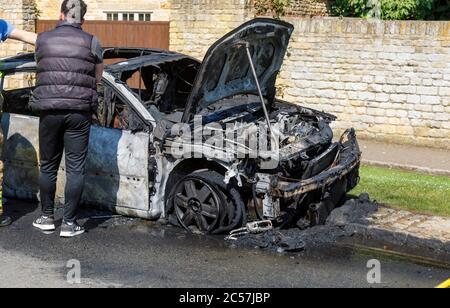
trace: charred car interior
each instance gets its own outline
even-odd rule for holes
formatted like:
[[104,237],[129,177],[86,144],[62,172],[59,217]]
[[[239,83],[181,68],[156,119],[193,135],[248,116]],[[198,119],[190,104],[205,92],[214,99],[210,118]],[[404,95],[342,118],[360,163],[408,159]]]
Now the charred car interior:
[[[279,100],[275,96],[275,83],[282,64],[293,29],[291,24],[269,19],[256,19],[243,25],[221,39],[210,48],[202,62],[182,54],[160,50],[129,48],[107,48],[104,52],[105,58],[112,63],[106,67],[102,84],[98,90],[98,105],[95,109],[89,147],[87,170],[88,177],[83,198],[84,204],[105,208],[124,215],[149,219],[166,219],[193,232],[220,234],[242,227],[249,220],[271,220],[282,229],[293,226],[301,219],[312,225],[323,224],[331,211],[342,203],[347,193],[358,184],[361,154],[354,130],[349,128],[336,143],[330,124],[337,119],[332,115]],[[4,143],[2,158],[4,162],[4,196],[11,198],[38,200],[38,117],[28,108],[34,86],[31,79],[26,87],[11,89],[5,87],[6,80],[17,74],[33,74],[36,70],[33,55],[23,55],[3,60],[1,85]],[[213,123],[216,131],[236,137],[238,141],[231,141],[219,149],[202,138],[183,139],[174,131],[174,127],[181,124],[188,125],[195,133],[197,119],[201,119],[201,131]],[[267,132],[269,148],[263,156],[251,156],[252,144],[248,139],[240,142],[239,136],[251,136],[256,128]],[[188,142],[193,156],[181,158],[173,155],[172,148]],[[59,176],[58,199],[63,202],[64,167],[62,165]],[[270,163],[275,134],[278,154],[275,165]],[[247,155],[239,155],[243,147]]]

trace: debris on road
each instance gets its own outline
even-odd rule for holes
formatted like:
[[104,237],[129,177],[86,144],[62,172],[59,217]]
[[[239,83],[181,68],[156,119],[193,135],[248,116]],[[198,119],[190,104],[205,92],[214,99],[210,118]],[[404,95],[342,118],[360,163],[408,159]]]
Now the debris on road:
[[379,204],[375,201],[371,201],[368,194],[362,194],[356,199],[351,199],[346,202],[343,206],[333,211],[327,220],[326,225],[330,226],[339,227],[343,227],[347,226],[351,224],[358,224],[367,226],[370,223],[369,218],[372,214],[376,213],[379,209]]
[[231,231],[229,236],[225,239],[230,240],[236,240],[240,237],[249,234],[256,234],[263,233],[269,231],[273,229],[273,225],[271,221],[269,220],[265,220],[263,221],[259,221],[251,222],[246,225],[246,227],[238,229]]
[[308,222],[302,219],[297,223],[297,228],[282,230],[270,230],[266,231],[261,234],[254,234],[250,232],[243,233],[238,233],[240,236],[233,234],[226,240],[234,240],[232,245],[242,247],[254,247],[267,250],[275,251],[279,253],[288,252],[299,252],[311,247],[323,244],[329,244],[334,243],[339,239],[345,237],[350,237],[358,233],[358,228],[345,228],[350,225],[368,226],[368,217],[377,211],[379,207],[377,203],[370,201],[368,194],[363,194],[359,198],[349,200],[341,207],[332,212],[325,225],[309,227]]
[[[250,246],[256,248],[273,251],[280,253],[287,252],[302,252],[305,248],[305,242],[300,239],[283,234],[281,231],[270,230],[263,233],[257,234],[248,233],[239,237],[235,239],[233,245],[238,246]],[[227,239],[229,240],[232,238],[228,237]]]
[[301,220],[296,224],[296,228],[284,230],[273,230],[260,234],[247,234],[232,242],[233,247],[256,247],[261,249],[280,252],[300,251],[326,244],[333,244],[341,240],[353,238],[370,243],[381,243],[403,249],[411,250],[415,253],[423,252],[426,256],[428,251],[433,251],[434,257],[447,259],[450,254],[450,218],[440,217],[435,217],[397,210],[381,206],[375,201],[371,201],[369,194],[363,194],[358,197],[347,201],[344,205],[334,210],[329,217],[324,225],[309,227],[307,221]]

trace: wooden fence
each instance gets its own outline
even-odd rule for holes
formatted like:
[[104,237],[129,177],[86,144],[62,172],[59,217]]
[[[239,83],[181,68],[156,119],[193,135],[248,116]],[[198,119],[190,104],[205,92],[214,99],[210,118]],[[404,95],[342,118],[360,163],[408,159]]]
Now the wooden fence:
[[[169,22],[139,22],[117,21],[86,21],[83,25],[83,30],[96,36],[104,47],[134,47],[153,48],[169,50]],[[36,32],[39,33],[53,29],[58,22],[55,20],[38,20],[36,26]],[[142,83],[139,82],[140,76],[137,72],[128,82],[131,87],[136,88],[142,87]],[[105,61],[105,64],[110,64],[118,61],[122,59],[112,59]]]
[[[83,26],[83,30],[97,36],[103,47],[139,47],[165,49],[169,49],[169,22],[138,22],[116,21],[86,21]],[[37,33],[43,32],[54,28],[57,22],[56,20],[38,20],[36,26]]]

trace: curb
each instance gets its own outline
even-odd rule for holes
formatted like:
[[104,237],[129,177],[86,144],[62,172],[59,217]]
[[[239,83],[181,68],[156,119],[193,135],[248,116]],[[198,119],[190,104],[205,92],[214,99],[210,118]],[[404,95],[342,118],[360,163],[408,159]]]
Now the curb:
[[422,232],[423,226],[427,228],[434,228],[433,224],[441,222],[441,217],[435,216],[417,215],[409,212],[394,210],[371,202],[360,196],[360,198],[350,200],[343,206],[333,211],[327,221],[327,226],[341,229],[345,237],[359,236],[365,241],[377,244],[390,245],[413,252],[409,254],[428,256],[431,251],[436,259],[443,259],[450,267],[450,241],[448,241],[450,235],[445,228],[446,224],[450,223],[450,219],[443,218],[442,223],[445,223],[444,228],[436,228],[427,232]]
[[373,225],[363,225],[356,223],[351,223],[344,227],[347,231],[359,234],[364,238],[368,240],[384,242],[401,247],[404,247],[412,249],[424,249],[429,251],[433,251],[450,255],[450,247],[449,243],[441,241],[442,240],[433,237],[427,238],[418,236],[405,231],[386,229],[381,226]]
[[428,168],[424,167],[410,165],[406,165],[394,163],[381,162],[377,161],[367,160],[362,160],[362,164],[367,166],[380,167],[384,167],[392,169],[398,169],[408,171],[414,171],[430,175],[435,175],[446,176],[450,177],[450,170],[445,170]]

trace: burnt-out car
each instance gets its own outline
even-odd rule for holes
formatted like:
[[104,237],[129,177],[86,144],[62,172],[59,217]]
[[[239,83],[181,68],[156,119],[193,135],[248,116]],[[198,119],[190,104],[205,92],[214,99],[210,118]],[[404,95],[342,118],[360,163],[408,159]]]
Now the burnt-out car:
[[[225,233],[242,226],[249,220],[271,220],[281,227],[289,227],[301,219],[313,225],[324,223],[328,215],[358,183],[361,155],[353,128],[347,131],[336,142],[329,124],[337,119],[332,115],[276,99],[275,83],[286,53],[293,26],[284,22],[267,19],[256,19],[241,26],[221,39],[210,48],[202,62],[182,54],[158,50],[133,48],[105,48],[105,58],[115,63],[106,67],[91,131],[87,168],[87,179],[82,199],[84,204],[108,209],[120,214],[147,219],[167,219],[191,231],[216,234]],[[38,200],[38,117],[28,108],[34,86],[33,76],[36,70],[33,54],[3,59],[0,70],[2,97],[4,145],[3,150],[4,172],[3,195],[10,198]],[[59,172],[57,199],[63,202],[64,161]]]

